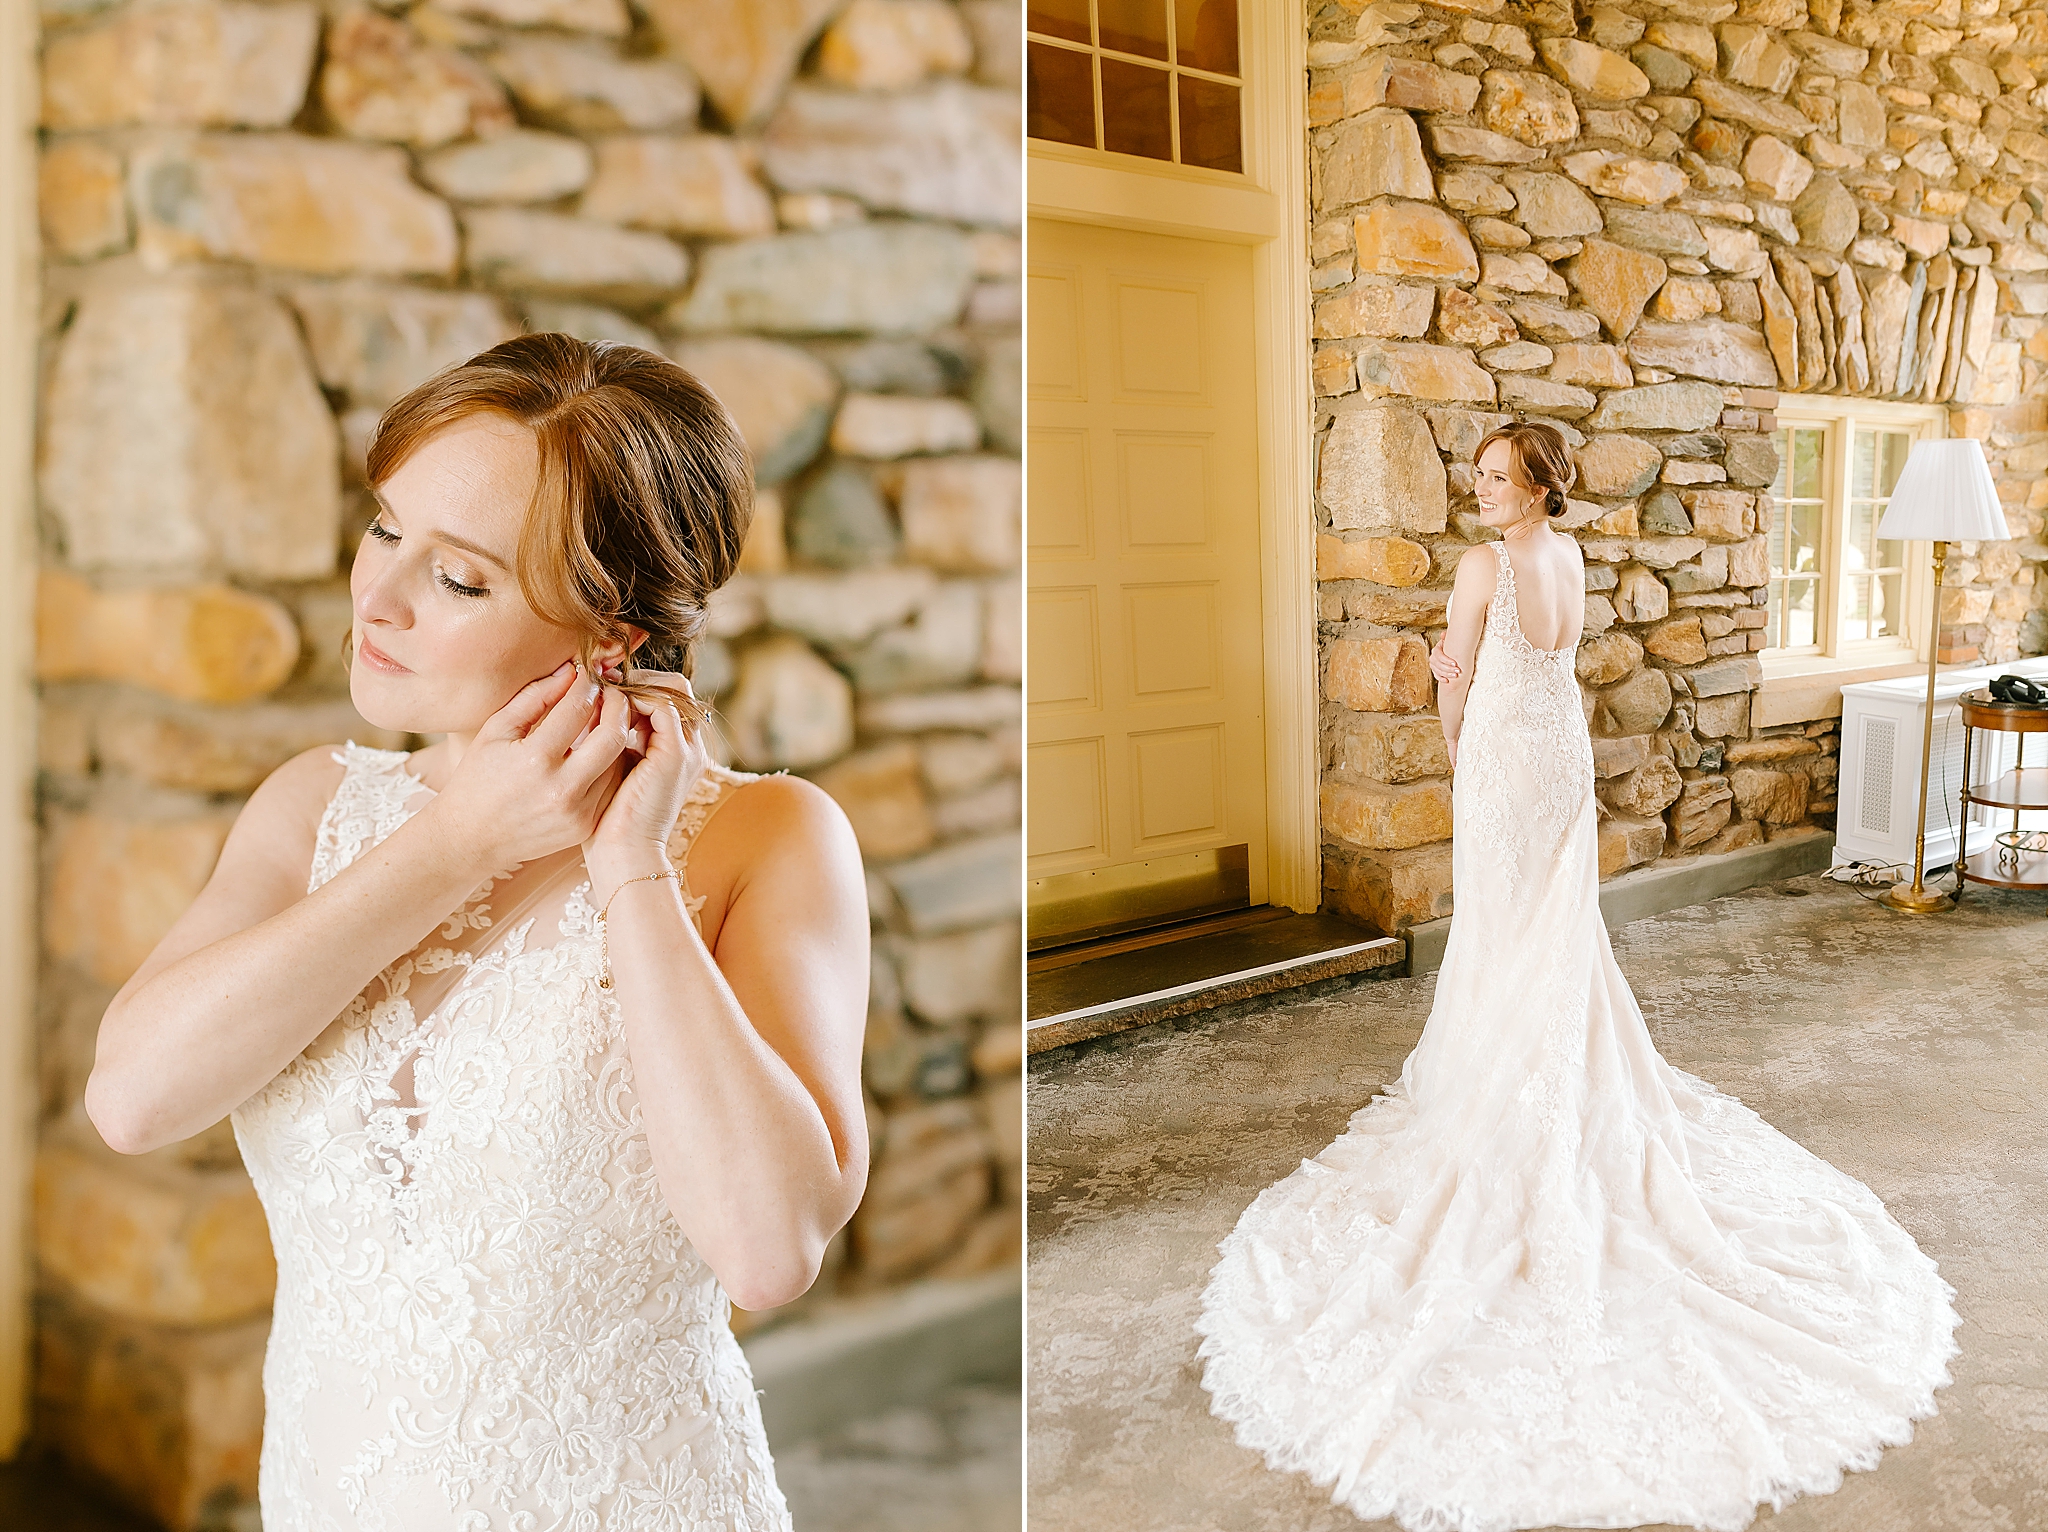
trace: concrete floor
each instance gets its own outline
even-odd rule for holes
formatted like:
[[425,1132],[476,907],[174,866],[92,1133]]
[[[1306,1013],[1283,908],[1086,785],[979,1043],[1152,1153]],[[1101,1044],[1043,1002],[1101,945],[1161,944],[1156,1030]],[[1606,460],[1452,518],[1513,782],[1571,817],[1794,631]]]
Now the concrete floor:
[[1022,1525],[1022,1397],[1018,1386],[976,1385],[952,1388],[925,1405],[897,1408],[775,1453],[777,1477],[790,1504],[795,1532],[1018,1532]]
[[[1936,1415],[1870,1472],[1849,1475],[1839,1492],[1760,1512],[1756,1525],[1786,1532],[2030,1532],[2048,1528],[2048,1026],[2048,908],[2043,896],[1972,889],[1958,911],[1924,918],[1893,914],[1849,888],[1806,875],[1634,922],[1615,933],[1615,951],[1665,1057],[1738,1096],[1777,1127],[1872,1187],[1958,1289],[1960,1353]],[[1041,1055],[1031,1068],[1027,1375],[1030,1379],[1029,1513],[1033,1532],[1339,1532],[1364,1526],[1301,1476],[1272,1473],[1207,1411],[1191,1326],[1216,1246],[1255,1194],[1340,1134],[1350,1114],[1396,1076],[1431,1007],[1435,975],[1360,985],[1344,980],[1283,1002],[1258,1001]]]
[[154,1532],[152,1524],[102,1497],[95,1489],[75,1482],[59,1465],[36,1457],[0,1464],[0,1529],[42,1532]]

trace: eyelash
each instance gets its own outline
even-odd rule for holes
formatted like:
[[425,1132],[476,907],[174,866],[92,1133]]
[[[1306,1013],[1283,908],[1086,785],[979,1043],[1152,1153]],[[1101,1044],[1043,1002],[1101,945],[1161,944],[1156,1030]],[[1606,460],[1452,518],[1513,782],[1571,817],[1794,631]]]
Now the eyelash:
[[[490,594],[486,587],[466,585],[452,579],[443,572],[436,570],[436,578],[444,587],[457,594],[467,597],[483,597]],[[400,535],[385,528],[376,518],[372,518],[366,526],[367,534],[380,541],[394,544],[402,540]]]

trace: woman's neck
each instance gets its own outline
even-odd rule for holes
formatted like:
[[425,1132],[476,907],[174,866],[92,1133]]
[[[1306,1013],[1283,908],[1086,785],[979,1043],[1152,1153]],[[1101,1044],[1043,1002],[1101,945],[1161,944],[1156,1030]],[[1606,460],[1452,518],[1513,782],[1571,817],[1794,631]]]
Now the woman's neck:
[[429,788],[439,793],[475,736],[475,731],[448,732],[438,740],[413,752],[409,763],[415,775]]

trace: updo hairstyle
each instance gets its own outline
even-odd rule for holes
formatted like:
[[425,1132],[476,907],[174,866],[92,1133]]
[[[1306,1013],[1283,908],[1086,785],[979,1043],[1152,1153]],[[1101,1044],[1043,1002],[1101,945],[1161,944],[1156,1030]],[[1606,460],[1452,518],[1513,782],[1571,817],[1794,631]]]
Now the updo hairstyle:
[[606,641],[626,644],[628,623],[648,633],[638,655],[622,663],[623,691],[644,698],[663,696],[700,722],[707,709],[669,684],[634,679],[633,664],[690,676],[711,593],[735,572],[752,514],[752,473],[746,449],[729,412],[697,377],[664,356],[630,345],[539,332],[509,340],[438,374],[386,410],[368,446],[368,483],[380,485],[429,439],[466,418],[490,412],[532,429],[540,451],[538,484],[524,521],[515,561],[518,583],[531,609],[545,621],[579,633],[578,659],[589,669],[593,652]]
[[1475,466],[1489,446],[1497,441],[1508,443],[1511,454],[1511,478],[1522,487],[1544,490],[1544,508],[1552,519],[1565,513],[1568,493],[1576,483],[1577,470],[1563,435],[1555,426],[1542,422],[1512,422],[1487,433],[1471,455]]

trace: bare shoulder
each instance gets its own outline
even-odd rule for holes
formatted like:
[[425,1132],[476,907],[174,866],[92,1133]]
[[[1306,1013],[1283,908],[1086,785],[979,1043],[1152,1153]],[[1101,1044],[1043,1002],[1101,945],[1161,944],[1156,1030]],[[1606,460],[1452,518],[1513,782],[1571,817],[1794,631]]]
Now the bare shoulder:
[[820,786],[800,776],[778,772],[745,779],[724,793],[696,836],[691,849],[694,861],[715,863],[741,878],[746,872],[786,857],[802,859],[849,850],[859,858],[850,822],[838,803]]
[[344,746],[338,743],[316,746],[295,755],[271,772],[248,799],[236,826],[253,821],[268,833],[286,835],[310,843],[317,833],[319,822],[341,781],[346,768],[338,758]]
[[1499,580],[1498,557],[1494,551],[1495,543],[1489,542],[1470,546],[1461,553],[1454,575],[1455,589],[1489,589]]
[[[727,915],[741,906],[757,911],[786,935],[793,926],[844,929],[848,937],[867,926],[868,905],[862,857],[850,822],[838,803],[817,784],[791,774],[775,773],[751,778],[724,792],[684,852],[690,889],[705,898],[699,927],[714,952],[726,956]],[[757,919],[748,923],[757,934],[768,929]]]
[[337,746],[325,745],[298,754],[274,770],[252,794],[233,823],[207,883],[122,988],[124,996],[168,965],[226,935],[245,930],[305,897],[321,817],[343,774]]

